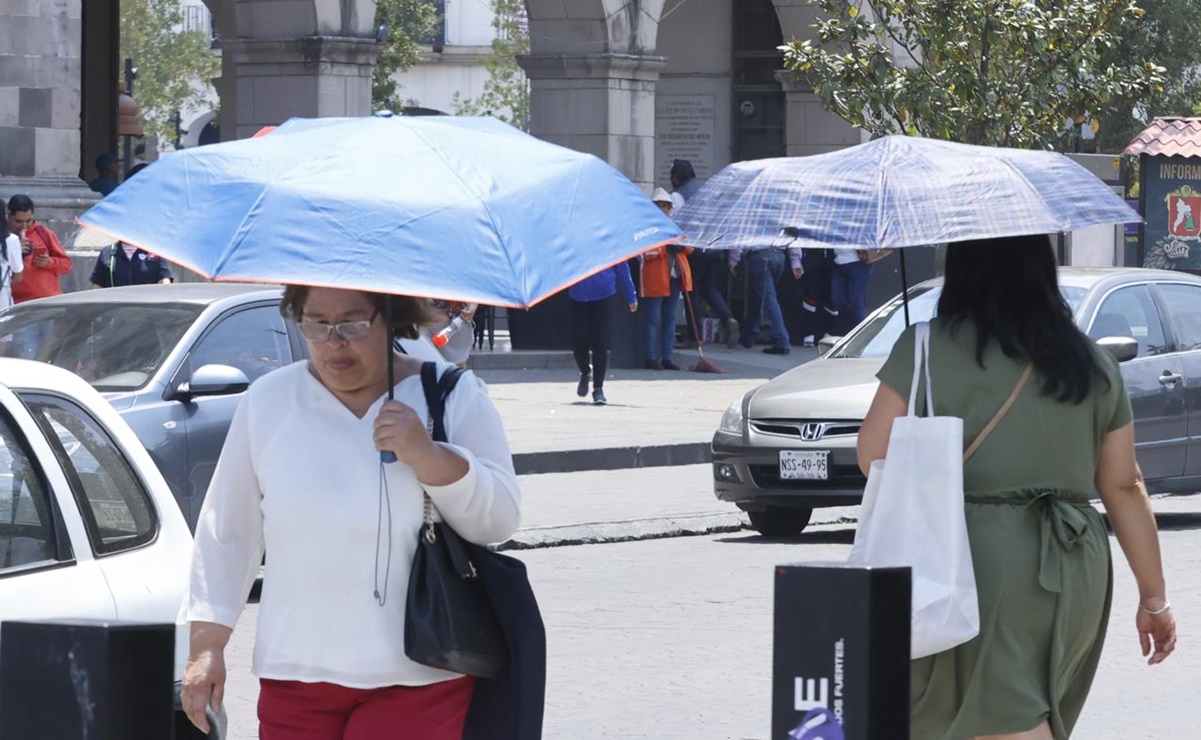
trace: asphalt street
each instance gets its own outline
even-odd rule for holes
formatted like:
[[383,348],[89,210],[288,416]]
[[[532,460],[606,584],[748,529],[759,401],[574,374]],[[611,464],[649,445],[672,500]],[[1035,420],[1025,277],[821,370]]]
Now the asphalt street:
[[[594,738],[767,739],[769,732],[773,600],[772,567],[778,563],[841,560],[848,555],[851,529],[827,525],[792,542],[771,541],[748,532],[530,550],[515,553],[528,564],[543,610],[549,641],[549,675],[545,737],[556,740]],[[1099,740],[1196,738],[1195,679],[1201,672],[1201,653],[1195,649],[1190,625],[1201,604],[1201,552],[1196,545],[1198,530],[1166,530],[1162,536],[1170,595],[1181,624],[1178,650],[1168,662],[1150,669],[1141,658],[1133,626],[1136,590],[1115,542],[1115,605],[1101,668],[1075,737]],[[256,682],[248,672],[257,605],[249,605],[236,631],[228,653],[229,683],[227,703],[233,740],[255,739]]]

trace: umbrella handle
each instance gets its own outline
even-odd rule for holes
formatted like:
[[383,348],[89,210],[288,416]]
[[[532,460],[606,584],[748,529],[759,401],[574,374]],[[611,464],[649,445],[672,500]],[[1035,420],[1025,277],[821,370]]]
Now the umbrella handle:
[[390,450],[384,450],[380,452],[380,458],[382,463],[395,463],[398,459],[394,452]]

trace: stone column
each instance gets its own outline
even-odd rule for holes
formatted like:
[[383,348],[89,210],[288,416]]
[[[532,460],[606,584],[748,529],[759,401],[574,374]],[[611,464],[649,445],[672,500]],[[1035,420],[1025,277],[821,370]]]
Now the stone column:
[[862,132],[840,117],[827,111],[818,96],[813,90],[813,84],[803,75],[799,75],[789,70],[778,70],[776,76],[784,88],[786,103],[786,113],[785,144],[786,156],[800,156],[828,152],[862,143]]
[[73,218],[96,201],[96,197],[80,179],[81,163],[80,107],[82,39],[82,0],[8,0],[0,11],[0,100],[0,199],[20,192],[29,195],[35,202],[39,218],[63,237],[74,231]]
[[539,138],[598,156],[626,175],[649,194],[654,183],[655,145],[655,85],[666,61],[662,56],[605,53],[588,55],[536,54],[522,56],[519,61],[531,83],[531,133]]
[[[277,125],[292,117],[329,117],[370,115],[371,111],[371,75],[380,47],[373,39],[320,35],[285,38],[243,38],[221,39],[226,61],[221,89],[223,139],[250,137],[264,126]],[[225,127],[232,117],[234,128],[227,133]],[[233,101],[228,100],[232,87]]]

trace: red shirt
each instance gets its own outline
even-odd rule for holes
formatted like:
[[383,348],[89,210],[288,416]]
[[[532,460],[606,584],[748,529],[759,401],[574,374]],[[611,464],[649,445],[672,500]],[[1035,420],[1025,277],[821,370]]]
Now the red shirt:
[[[23,257],[24,269],[22,280],[12,285],[14,303],[19,303],[37,298],[61,294],[62,290],[58,278],[70,272],[73,260],[67,254],[55,234],[47,228],[36,222],[26,230],[26,236],[33,246],[32,250]],[[36,267],[33,261],[36,255],[46,253],[51,260],[48,267]],[[22,244],[23,254],[26,247]]]

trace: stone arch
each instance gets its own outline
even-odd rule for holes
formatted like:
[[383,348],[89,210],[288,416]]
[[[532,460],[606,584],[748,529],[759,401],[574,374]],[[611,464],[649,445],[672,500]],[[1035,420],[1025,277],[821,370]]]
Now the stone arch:
[[222,138],[228,139],[249,137],[266,125],[276,125],[291,117],[311,117],[368,115],[371,111],[371,74],[379,52],[374,25],[375,0],[204,0],[213,16],[221,39],[222,74],[216,85],[220,100]]
[[207,111],[184,125],[184,127],[187,132],[181,139],[181,145],[185,148],[192,148],[208,142],[202,140],[202,134],[210,123],[214,123],[214,125],[220,125],[215,120],[218,114],[214,111]]
[[[827,152],[860,143],[862,139],[862,132],[852,126],[843,119],[825,110],[808,80],[782,69],[777,76],[783,86],[786,97],[786,131],[785,142],[787,155],[794,156]],[[812,26],[819,13],[819,8],[809,0],[773,0],[786,42],[794,38],[802,39],[813,38]]]

